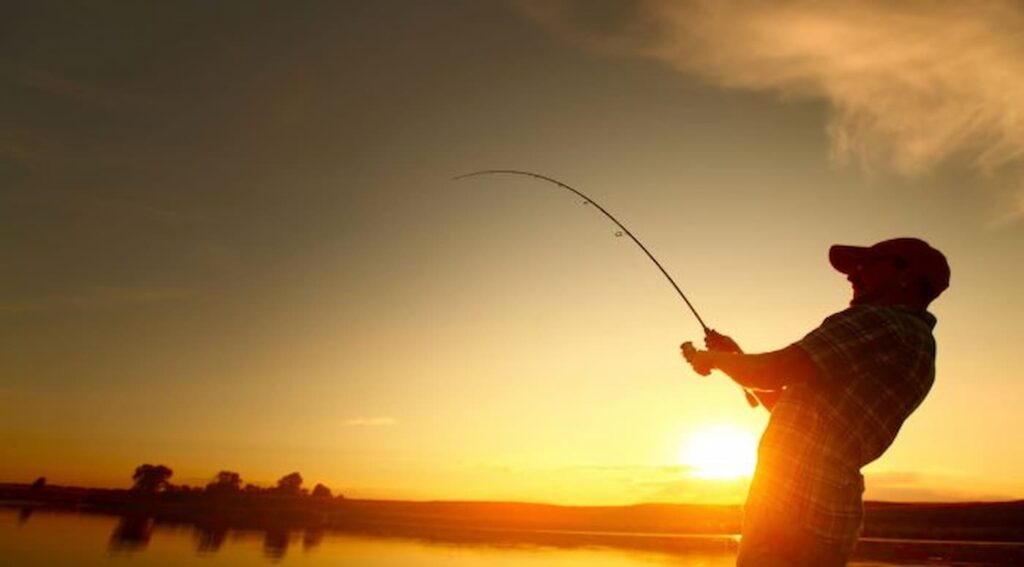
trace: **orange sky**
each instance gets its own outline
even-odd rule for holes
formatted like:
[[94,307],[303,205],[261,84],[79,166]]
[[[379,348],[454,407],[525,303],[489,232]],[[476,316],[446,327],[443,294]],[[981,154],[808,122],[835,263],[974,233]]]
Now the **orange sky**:
[[935,305],[939,351],[937,384],[886,455],[866,469],[869,499],[931,500],[1024,498],[1024,434],[1021,300],[1024,182],[1022,39],[1011,32],[1024,16],[1013,2],[928,4],[842,3],[693,3],[481,3],[467,2],[282,5],[237,3],[22,9],[5,29],[0,170],[0,480],[124,486],[140,462],[167,463],[179,482],[198,484],[225,468],[266,484],[293,470],[353,497],[501,499],[586,504],[742,501],[745,479],[708,479],[693,446],[710,430],[755,439],[768,419],[721,376],[700,379],[679,360],[679,342],[700,339],[700,328],[656,269],[609,222],[552,186],[520,177],[450,181],[451,176],[483,168],[522,168],[554,176],[589,193],[623,220],[664,263],[711,326],[734,336],[748,352],[785,347],[848,303],[849,287],[826,263],[827,246],[915,234],[946,252],[953,285]]

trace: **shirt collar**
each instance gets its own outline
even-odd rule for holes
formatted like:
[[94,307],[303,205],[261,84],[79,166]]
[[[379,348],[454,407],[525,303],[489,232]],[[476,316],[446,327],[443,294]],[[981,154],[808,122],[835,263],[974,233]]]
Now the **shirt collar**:
[[891,307],[909,314],[921,320],[927,324],[930,329],[934,329],[937,323],[937,319],[933,314],[926,310],[920,309],[915,309],[910,307],[899,305],[895,305]]

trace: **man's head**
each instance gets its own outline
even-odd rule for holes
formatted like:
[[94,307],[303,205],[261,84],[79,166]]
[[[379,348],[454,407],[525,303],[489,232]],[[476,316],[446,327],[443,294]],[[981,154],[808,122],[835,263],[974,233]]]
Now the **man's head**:
[[883,241],[868,247],[844,245],[833,245],[828,254],[833,267],[847,276],[853,287],[854,295],[850,305],[867,304],[901,304],[923,309],[949,286],[950,271],[947,261],[943,254],[920,239],[912,238],[896,238]]

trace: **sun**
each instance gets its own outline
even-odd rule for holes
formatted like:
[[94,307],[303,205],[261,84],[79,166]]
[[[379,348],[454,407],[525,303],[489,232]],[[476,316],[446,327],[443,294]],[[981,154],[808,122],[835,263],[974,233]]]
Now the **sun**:
[[702,479],[728,480],[752,476],[756,463],[756,441],[752,434],[744,430],[730,426],[713,426],[699,430],[691,436],[680,454],[680,463],[693,468],[692,475]]

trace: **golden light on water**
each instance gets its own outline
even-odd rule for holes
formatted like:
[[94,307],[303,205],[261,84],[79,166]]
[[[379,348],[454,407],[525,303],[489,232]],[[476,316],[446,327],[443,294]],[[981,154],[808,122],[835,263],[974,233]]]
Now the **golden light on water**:
[[752,476],[756,463],[756,438],[749,432],[733,426],[719,425],[700,429],[689,438],[680,455],[681,464],[692,468],[691,474],[698,478],[714,480],[728,480]]

